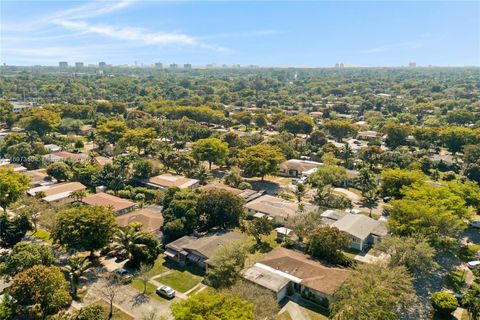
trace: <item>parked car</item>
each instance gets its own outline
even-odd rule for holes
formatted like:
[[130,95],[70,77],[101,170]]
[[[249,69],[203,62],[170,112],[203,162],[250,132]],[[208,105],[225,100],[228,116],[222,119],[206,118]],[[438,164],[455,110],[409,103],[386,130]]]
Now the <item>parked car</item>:
[[467,266],[471,269],[475,269],[480,268],[480,260],[473,260],[475,261],[471,261],[467,263]]
[[126,282],[130,282],[133,278],[132,274],[130,274],[125,268],[121,268],[116,270],[116,274],[121,277],[122,281]]
[[469,223],[470,227],[475,228],[480,228],[480,222],[478,219],[477,221],[473,221]]
[[161,286],[156,289],[156,293],[163,297],[171,299],[175,297],[175,290],[167,286]]

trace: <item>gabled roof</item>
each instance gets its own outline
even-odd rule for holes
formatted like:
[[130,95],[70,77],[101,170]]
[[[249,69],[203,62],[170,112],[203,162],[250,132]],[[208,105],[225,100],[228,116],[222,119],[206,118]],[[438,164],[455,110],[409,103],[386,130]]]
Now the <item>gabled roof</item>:
[[132,207],[136,205],[136,203],[102,192],[94,194],[84,197],[82,200],[83,203],[94,206],[111,206],[115,212],[120,211]]
[[295,170],[299,172],[307,171],[318,168],[318,167],[323,165],[322,163],[313,161],[297,159],[292,159],[282,162],[279,166],[280,169],[286,171],[291,170]]
[[331,226],[337,228],[342,231],[344,231],[353,236],[359,239],[366,239],[375,229],[379,227],[380,222],[376,220],[360,214],[352,214],[348,213],[342,218],[333,223]]
[[[293,202],[276,197],[268,195],[264,195],[246,204],[245,207],[252,210],[270,215],[270,216],[286,218],[297,215],[299,214],[298,209],[298,203]],[[304,212],[314,211],[318,209],[318,207],[310,204],[305,204]]]
[[244,236],[237,232],[228,230],[223,230],[221,231],[213,232],[209,234],[202,237],[185,236],[174,241],[166,245],[166,249],[171,249],[180,252],[184,252],[185,254],[189,252],[193,252],[201,254],[204,258],[209,259],[213,257],[215,251],[219,246],[231,243],[235,241],[243,241],[247,239]]
[[46,195],[42,199],[48,202],[57,200],[69,197],[73,191],[84,190],[87,188],[79,182],[65,182],[63,183],[55,184],[51,185],[43,186],[32,188],[27,191],[28,194],[34,196],[41,191]]

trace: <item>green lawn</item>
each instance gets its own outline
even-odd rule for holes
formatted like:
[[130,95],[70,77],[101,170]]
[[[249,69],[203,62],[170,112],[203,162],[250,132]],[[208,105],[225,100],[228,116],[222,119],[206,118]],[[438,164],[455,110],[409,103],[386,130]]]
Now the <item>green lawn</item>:
[[50,233],[47,231],[43,229],[37,228],[37,231],[32,231],[28,234],[30,234],[39,239],[51,244],[53,242],[51,238],[50,237]]
[[175,290],[183,293],[191,289],[195,286],[202,281],[202,277],[191,273],[187,270],[173,270],[172,272],[164,276],[156,278],[157,281],[169,286]]
[[[112,319],[115,320],[133,320],[135,319],[121,310],[114,306],[113,309],[113,315]],[[99,305],[103,307],[107,312],[108,313],[110,309],[109,303],[104,300],[100,300],[93,303],[91,304],[94,305]]]
[[[151,298],[161,301],[166,301],[165,299],[159,296],[156,292],[156,287],[152,284],[151,283],[147,283],[147,288],[146,295],[147,295]],[[137,278],[134,278],[130,284],[130,285],[141,293],[144,289],[144,282]]]
[[153,266],[152,269],[149,270],[146,275],[149,277],[154,277],[168,270],[168,268],[167,268],[163,265],[165,262],[163,255],[161,255],[163,254],[159,255],[155,261]]

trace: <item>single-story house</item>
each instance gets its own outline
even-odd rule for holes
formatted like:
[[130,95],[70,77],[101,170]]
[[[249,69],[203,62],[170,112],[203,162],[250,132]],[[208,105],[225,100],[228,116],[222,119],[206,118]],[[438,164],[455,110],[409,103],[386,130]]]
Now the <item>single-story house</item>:
[[322,220],[325,224],[331,225],[342,218],[346,215],[347,215],[347,212],[343,210],[334,209],[330,209],[325,211],[321,214]]
[[237,232],[228,230],[220,230],[222,231],[213,232],[201,237],[185,236],[167,244],[165,247],[165,258],[172,260],[182,265],[188,262],[195,264],[202,268],[207,269],[209,265],[212,265],[210,260],[214,255],[217,248],[223,245],[229,244],[235,241],[245,241],[246,239],[243,235]]
[[324,165],[318,162],[306,160],[298,159],[291,159],[283,162],[279,165],[279,174],[283,176],[294,177],[308,176],[314,172],[315,172],[318,167]]
[[56,152],[61,151],[61,147],[55,144],[45,144],[44,147],[46,149],[50,152]]
[[154,205],[143,208],[134,210],[130,212],[117,217],[116,218],[117,225],[121,227],[126,227],[132,223],[141,223],[143,231],[156,235],[160,237],[161,234],[160,229],[162,228],[164,221],[162,214],[162,208],[159,206]]
[[364,215],[348,213],[344,216],[330,225],[349,234],[351,241],[351,249],[364,250],[369,246],[381,241],[381,239],[387,235],[386,222],[373,219]]
[[104,166],[107,164],[112,164],[113,162],[114,161],[110,158],[101,156],[97,156],[96,158],[95,156],[95,161],[101,166],[103,167]]
[[64,182],[64,183],[35,187],[28,190],[27,193],[32,196],[35,196],[37,193],[42,192],[44,196],[41,198],[45,201],[54,206],[56,206],[72,202],[74,199],[69,196],[75,191],[85,190],[86,188],[84,185],[78,182]]
[[199,188],[199,190],[224,190],[236,196],[242,197],[245,201],[245,202],[249,202],[261,196],[266,192],[262,190],[261,191],[257,191],[248,189],[243,190],[225,185],[225,184],[215,182],[206,185]]
[[275,227],[276,237],[276,241],[280,243],[284,242],[285,240],[289,239],[294,240],[299,238],[293,233],[295,232],[291,229],[284,227],[277,227],[276,229]]
[[294,293],[298,293],[305,297],[317,302],[332,302],[334,293],[346,280],[350,274],[349,270],[329,266],[325,265],[319,261],[313,259],[309,256],[294,250],[288,249],[281,247],[277,247],[269,253],[261,260],[242,274],[244,278],[262,287],[269,289],[275,293],[278,301],[286,297],[290,286]]
[[69,159],[79,161],[84,161],[89,159],[89,155],[82,153],[75,154],[77,153],[73,153],[66,151],[57,151],[59,152],[55,152],[42,156],[43,160],[47,162],[56,162],[65,160]]
[[102,192],[100,192],[95,194],[89,195],[85,197],[81,200],[84,204],[92,206],[102,206],[111,207],[117,216],[126,213],[135,207],[137,203],[119,197]]
[[376,131],[368,130],[366,131],[359,131],[357,135],[358,139],[367,140],[373,140],[379,137],[379,133]]
[[50,185],[56,182],[56,180],[52,178],[47,174],[45,169],[40,169],[36,170],[31,170],[23,172],[22,173],[26,176],[30,178],[30,184],[33,186]]
[[154,188],[166,189],[172,187],[177,187],[181,189],[191,188],[195,188],[199,186],[199,180],[193,179],[188,178],[181,175],[162,174],[157,176],[149,178],[148,180],[144,182],[146,186]]
[[249,202],[245,206],[248,214],[253,217],[261,217],[265,216],[271,217],[276,224],[284,224],[288,218],[301,214],[304,212],[318,211],[318,207],[314,205],[306,203],[302,204],[304,205],[303,212],[300,212],[298,203],[293,202],[269,195],[264,195],[254,200]]
[[20,164],[16,163],[11,163],[7,161],[5,162],[0,162],[0,167],[3,168],[8,168],[14,171],[15,172],[24,172],[28,170],[28,169]]

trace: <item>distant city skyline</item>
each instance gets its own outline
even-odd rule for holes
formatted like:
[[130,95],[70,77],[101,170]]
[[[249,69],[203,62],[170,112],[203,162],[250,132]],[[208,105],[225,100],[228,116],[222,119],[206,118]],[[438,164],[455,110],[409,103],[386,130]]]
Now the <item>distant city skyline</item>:
[[257,65],[265,67],[297,67],[372,66],[444,66],[480,66],[480,2],[359,2],[251,2],[190,2],[186,1],[174,2],[129,0],[117,1],[7,1],[0,2],[0,62],[9,65],[43,65],[58,66],[61,61],[67,62],[70,68],[80,61],[86,66],[103,61],[113,65],[154,65],[161,62],[165,68],[175,64],[179,66],[234,65]]

